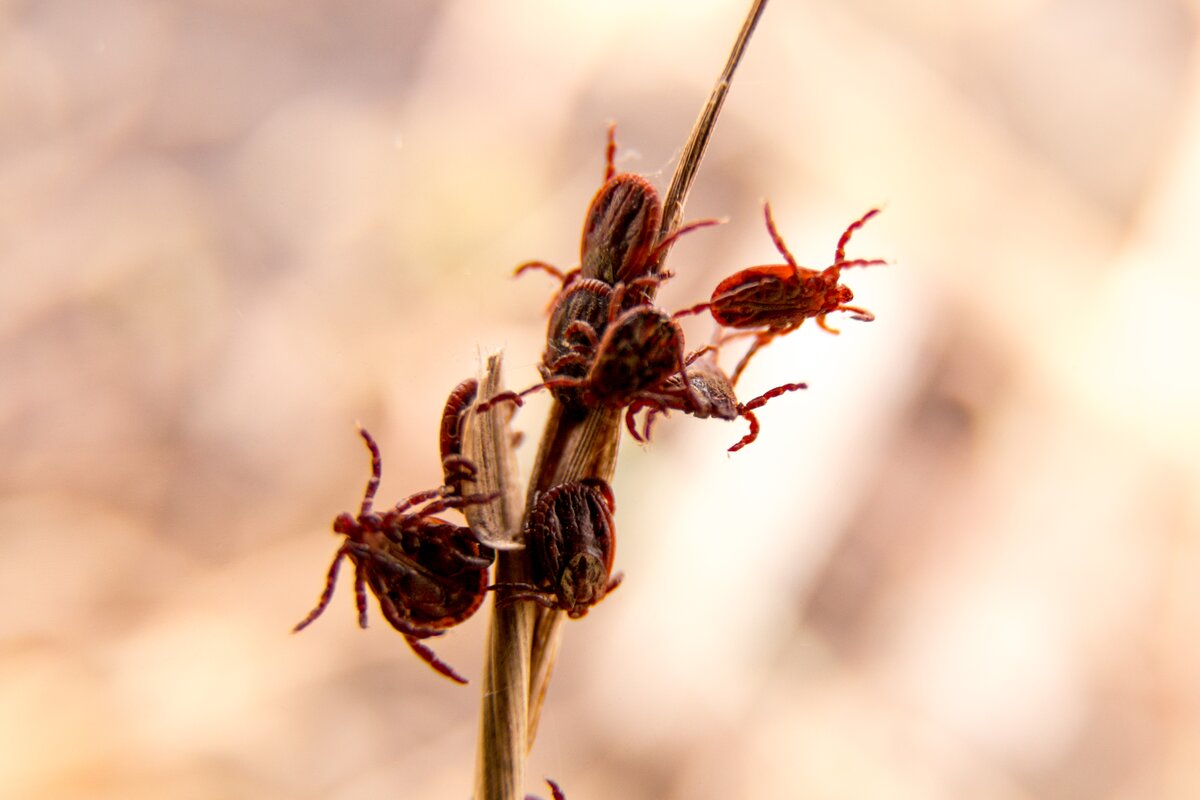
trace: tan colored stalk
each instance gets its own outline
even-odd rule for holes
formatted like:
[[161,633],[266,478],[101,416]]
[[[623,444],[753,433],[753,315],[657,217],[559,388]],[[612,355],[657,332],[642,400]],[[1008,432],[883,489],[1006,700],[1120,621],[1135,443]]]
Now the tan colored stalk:
[[[533,745],[563,631],[564,613],[525,602],[502,606],[493,604],[484,674],[480,730],[476,766],[475,800],[523,800],[525,757]],[[612,409],[572,410],[555,401],[544,431],[525,504],[526,515],[537,493],[562,483],[592,477],[612,481],[620,438],[621,411]],[[729,57],[687,141],[666,196],[660,241],[680,226],[684,205],[732,79],[767,0],[753,0]],[[487,422],[469,422],[465,451],[480,470],[478,491],[500,491],[509,512],[517,507],[511,498],[519,485],[512,471],[511,437],[497,407],[485,415],[471,415]],[[529,565],[523,549],[498,552],[496,582],[527,582]],[[503,389],[497,356],[490,359],[479,397],[487,399]],[[513,515],[504,517],[507,535],[521,531],[521,522]],[[487,464],[488,457],[503,459],[501,466]]]

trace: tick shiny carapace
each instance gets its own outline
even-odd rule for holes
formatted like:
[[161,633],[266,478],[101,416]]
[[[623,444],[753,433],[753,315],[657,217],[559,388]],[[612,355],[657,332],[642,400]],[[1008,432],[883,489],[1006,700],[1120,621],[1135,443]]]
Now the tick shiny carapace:
[[662,220],[662,204],[657,191],[645,177],[631,173],[617,173],[614,162],[616,150],[615,124],[610,124],[607,136],[604,181],[589,205],[582,230],[579,268],[566,272],[544,261],[531,261],[516,267],[515,276],[534,269],[546,272],[561,280],[563,292],[577,279],[593,278],[612,286],[622,283],[629,284],[656,273],[658,264],[666,250],[679,236],[699,228],[720,224],[720,219],[702,219],[683,225],[659,241],[658,236]]
[[492,587],[506,592],[499,601],[504,604],[528,599],[550,608],[562,610],[571,618],[579,618],[620,584],[622,575],[611,576],[615,548],[614,497],[608,483],[598,478],[561,484],[537,495],[524,529],[524,537],[533,576],[533,583],[503,583]]

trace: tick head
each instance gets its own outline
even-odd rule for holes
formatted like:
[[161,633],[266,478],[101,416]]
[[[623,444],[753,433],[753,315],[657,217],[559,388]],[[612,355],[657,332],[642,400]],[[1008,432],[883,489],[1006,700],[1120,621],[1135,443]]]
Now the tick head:
[[344,512],[336,517],[333,523],[333,531],[338,534],[350,536],[359,529],[358,523],[351,514]]

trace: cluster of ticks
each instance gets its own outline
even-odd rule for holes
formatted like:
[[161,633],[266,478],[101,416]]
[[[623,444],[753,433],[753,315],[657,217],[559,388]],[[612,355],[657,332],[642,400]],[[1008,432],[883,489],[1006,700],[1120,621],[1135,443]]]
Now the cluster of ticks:
[[[591,202],[583,228],[580,267],[566,272],[539,260],[518,266],[516,274],[540,269],[562,282],[550,308],[546,347],[539,368],[543,381],[527,389],[480,399],[478,381],[466,379],[452,391],[444,408],[439,433],[443,472],[441,486],[414,494],[381,514],[373,506],[382,471],[381,451],[367,430],[359,429],[371,456],[371,474],[358,514],[341,513],[332,526],[344,539],[332,560],[318,604],[293,630],[303,630],[326,610],[343,560],[348,558],[355,568],[355,595],[360,627],[367,627],[367,589],[375,596],[385,619],[404,636],[412,650],[435,670],[458,684],[468,682],[423,643],[471,617],[491,590],[504,589],[501,602],[533,601],[578,619],[616,587],[622,575],[611,575],[615,545],[612,488],[599,477],[564,483],[536,495],[521,539],[530,554],[531,583],[490,583],[488,575],[496,554],[469,529],[437,517],[440,512],[493,502],[499,495],[470,493],[465,488],[477,475],[476,465],[463,455],[463,435],[469,414],[482,413],[502,403],[521,404],[525,395],[547,389],[563,406],[583,412],[596,409],[624,410],[625,426],[638,442],[648,441],[654,418],[674,410],[700,418],[746,419],[750,430],[728,450],[737,451],[756,440],[760,426],[753,412],[781,394],[807,388],[804,383],[785,383],[742,403],[734,389],[752,356],[774,339],[796,330],[807,318],[834,334],[825,317],[835,312],[848,312],[857,320],[872,321],[870,312],[851,304],[853,293],[839,282],[841,269],[886,264],[882,259],[845,259],[847,242],[879,209],[873,209],[847,227],[838,241],[832,264],[820,271],[799,266],[777,230],[768,204],[763,206],[768,233],[786,263],[745,268],[720,281],[707,301],[671,314],[654,304],[654,293],[671,275],[657,269],[668,247],[682,234],[719,223],[710,219],[687,223],[660,240],[663,207],[656,190],[643,176],[615,172],[615,129],[609,126],[604,183]],[[711,343],[688,353],[678,318],[708,312],[719,326]],[[730,376],[718,365],[719,348],[744,336],[752,341]]]

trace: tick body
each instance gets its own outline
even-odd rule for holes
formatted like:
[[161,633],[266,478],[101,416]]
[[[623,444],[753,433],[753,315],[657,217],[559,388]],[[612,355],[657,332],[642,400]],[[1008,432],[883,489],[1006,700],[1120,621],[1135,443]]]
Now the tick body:
[[367,589],[375,595],[385,620],[404,636],[410,647],[435,670],[458,683],[468,682],[419,640],[439,635],[470,617],[482,604],[488,585],[488,569],[495,555],[492,550],[480,544],[469,529],[433,516],[443,511],[490,501],[493,495],[452,495],[447,487],[416,493],[383,514],[373,511],[373,502],[381,477],[381,458],[378,446],[365,428],[359,431],[372,456],[372,471],[358,515],[340,514],[333,523],[334,532],[345,537],[330,566],[324,589],[316,606],[293,630],[303,630],[325,611],[331,599],[342,560],[348,558],[355,567],[355,595],[360,627],[367,627]]
[[[590,204],[584,223],[581,245],[581,277],[595,278],[612,285],[646,276],[653,263],[655,244],[662,217],[662,206],[657,192],[645,177],[628,172],[609,176]],[[607,167],[612,170],[611,161]]]
[[530,584],[499,584],[494,588],[511,590],[500,601],[506,603],[528,600],[565,611],[570,618],[579,618],[620,584],[621,575],[611,576],[615,547],[614,500],[610,486],[602,479],[592,478],[558,485],[538,495],[524,529],[525,546],[529,552],[534,583]]
[[533,261],[518,266],[515,274],[537,269],[548,273],[562,280],[562,292],[579,279],[597,279],[613,287],[621,283],[631,285],[639,279],[655,274],[661,257],[677,237],[698,228],[719,224],[720,220],[708,219],[688,223],[659,241],[659,231],[662,221],[662,205],[658,192],[645,177],[631,173],[616,173],[614,162],[616,148],[614,123],[608,127],[604,182],[591,201],[584,222],[581,239],[579,268],[565,273],[547,262]]
[[839,282],[841,269],[887,264],[879,259],[845,259],[845,248],[853,234],[880,211],[874,208],[850,225],[839,239],[833,263],[822,271],[801,267],[787,248],[774,223],[769,204],[764,204],[764,214],[768,231],[777,249],[784,257],[786,264],[754,266],[744,269],[722,280],[714,290],[709,301],[680,312],[677,316],[708,310],[721,326],[742,331],[724,339],[753,334],[755,340],[732,374],[731,383],[735,384],[754,353],[775,338],[797,329],[806,319],[814,318],[821,328],[831,333],[839,333],[825,322],[828,315],[840,311],[851,313],[856,320],[869,321],[875,319],[869,311],[850,304],[854,296],[849,288]]
[[631,308],[625,304],[631,290],[648,283],[658,284],[663,278],[649,277],[610,290],[601,280],[583,279],[573,284],[563,295],[551,319],[546,351],[540,368],[544,381],[521,392],[507,392],[496,395],[476,408],[481,412],[502,401],[522,402],[523,395],[548,388],[559,401],[571,406],[620,408],[640,399],[651,401],[658,397],[659,388],[672,373],[683,374],[685,364],[683,331],[670,315],[648,302],[636,302]]

